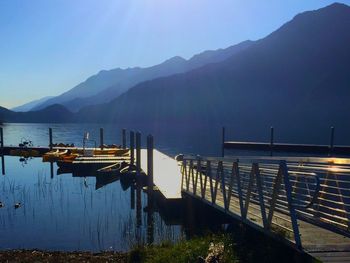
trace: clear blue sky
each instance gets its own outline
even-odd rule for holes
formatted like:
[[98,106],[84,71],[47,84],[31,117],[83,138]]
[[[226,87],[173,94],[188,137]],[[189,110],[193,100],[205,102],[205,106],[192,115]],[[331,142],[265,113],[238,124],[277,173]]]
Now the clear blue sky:
[[[119,67],[148,66],[156,64],[176,55],[186,58],[205,50],[223,48],[247,39],[255,40],[261,38],[276,29],[299,12],[316,9],[332,3],[334,1],[317,0],[153,0],[0,0],[0,106],[11,107],[48,95],[57,95],[71,88],[101,70]],[[341,2],[350,4],[350,0]]]

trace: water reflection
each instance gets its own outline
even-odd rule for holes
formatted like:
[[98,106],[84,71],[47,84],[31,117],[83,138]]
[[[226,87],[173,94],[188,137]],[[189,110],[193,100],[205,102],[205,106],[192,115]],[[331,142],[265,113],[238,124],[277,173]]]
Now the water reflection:
[[[73,171],[58,168],[55,163],[42,163],[40,158],[27,159],[19,165],[18,158],[9,156],[6,160],[7,168],[6,175],[0,178],[0,201],[6,205],[0,209],[0,249],[33,248],[68,251],[77,250],[88,250],[92,251],[109,250],[125,251],[137,244],[152,244],[167,240],[174,242],[182,238],[199,234],[209,227],[214,230],[220,228],[223,222],[216,213],[189,199],[168,201],[158,192],[149,187],[147,182],[139,177],[124,175],[104,175],[93,173]],[[14,203],[22,203],[20,208],[14,210]],[[2,158],[2,167],[5,167],[5,158]]]
[[[37,158],[28,161],[24,167],[18,164],[18,157],[6,157],[7,175],[0,178],[0,201],[6,205],[0,209],[0,249],[27,248],[35,248],[57,250],[89,250],[93,251],[106,250],[127,250],[136,243],[159,242],[165,240],[176,241],[183,235],[180,226],[166,225],[159,213],[155,213],[141,182],[117,176],[94,176],[90,174],[64,173],[58,169],[59,176],[55,176],[56,164],[43,163]],[[19,208],[14,210],[13,205],[18,202],[23,205]],[[134,211],[130,206],[136,207]]]

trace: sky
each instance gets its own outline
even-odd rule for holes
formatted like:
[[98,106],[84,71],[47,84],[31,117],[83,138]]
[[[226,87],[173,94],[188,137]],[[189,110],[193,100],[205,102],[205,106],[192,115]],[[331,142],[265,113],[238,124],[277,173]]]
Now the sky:
[[[59,95],[100,71],[119,67],[124,68],[138,66],[144,67],[151,66],[177,55],[188,58],[205,50],[224,48],[248,39],[255,40],[264,37],[301,12],[320,8],[335,2],[323,0],[157,0],[0,0],[0,106],[9,108],[50,95]],[[349,1],[337,1],[350,5]]]

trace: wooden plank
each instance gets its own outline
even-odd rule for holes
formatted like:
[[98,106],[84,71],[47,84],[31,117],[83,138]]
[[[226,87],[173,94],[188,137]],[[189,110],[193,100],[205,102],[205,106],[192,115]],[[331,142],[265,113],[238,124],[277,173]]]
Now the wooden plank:
[[[154,184],[159,190],[165,198],[170,199],[181,199],[181,167],[176,160],[155,149],[154,148],[153,155],[153,176]],[[147,174],[147,149],[141,149],[141,169]]]
[[[273,143],[273,152],[286,152],[309,153],[313,153],[326,154],[330,153],[330,151],[334,154],[339,154],[350,155],[350,146],[334,146],[331,149],[329,145],[324,145],[302,144],[295,144],[277,143]],[[271,151],[271,143],[253,142],[246,142],[228,141],[224,141],[224,149],[238,149],[242,150],[263,151]]]

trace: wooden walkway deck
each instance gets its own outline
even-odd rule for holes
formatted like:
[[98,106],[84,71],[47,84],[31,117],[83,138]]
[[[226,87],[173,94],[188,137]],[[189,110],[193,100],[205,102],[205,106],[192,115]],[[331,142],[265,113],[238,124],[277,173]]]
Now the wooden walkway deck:
[[[283,197],[288,191],[279,191],[276,199],[269,199],[273,194],[275,186],[267,186],[267,176],[264,169],[272,169],[270,165],[260,169],[260,174],[254,179],[255,171],[251,172],[247,167],[239,166],[235,166],[240,169],[238,176],[234,172],[230,174],[236,168],[220,166],[223,164],[207,169],[208,162],[205,168],[198,172],[197,167],[203,167],[193,160],[184,164],[185,169],[183,171],[184,177],[182,189],[185,194],[197,199],[250,226],[266,234],[283,241],[287,244],[308,254],[324,262],[350,262],[350,240],[349,235],[344,233],[349,231],[345,226],[343,234],[336,229],[341,224],[336,224],[340,217],[333,211],[334,222],[329,218],[325,218],[321,215],[325,210],[319,210],[319,214],[312,214],[311,208],[295,208],[291,210]],[[296,192],[295,188],[291,188],[294,200],[296,197]],[[310,220],[304,220],[303,214],[308,213]],[[319,224],[320,218],[322,222],[329,225],[323,226]],[[300,240],[299,246],[295,234],[296,232]],[[237,178],[241,181],[241,185],[237,185]],[[327,194],[323,193],[323,199],[327,198]],[[315,203],[314,206],[320,206],[320,203]],[[322,192],[325,192],[326,187],[323,187]],[[333,207],[335,212],[340,210]],[[259,184],[257,178],[263,183]],[[295,217],[290,215],[295,212]],[[293,219],[296,224],[293,227]],[[344,205],[348,205],[346,200]],[[297,231],[293,228],[298,227]]]
[[[166,199],[181,199],[181,167],[176,160],[164,154],[157,150],[153,150],[153,161],[154,159],[153,168],[153,176],[154,184]],[[141,168],[146,174],[147,168],[147,149],[141,149]]]

